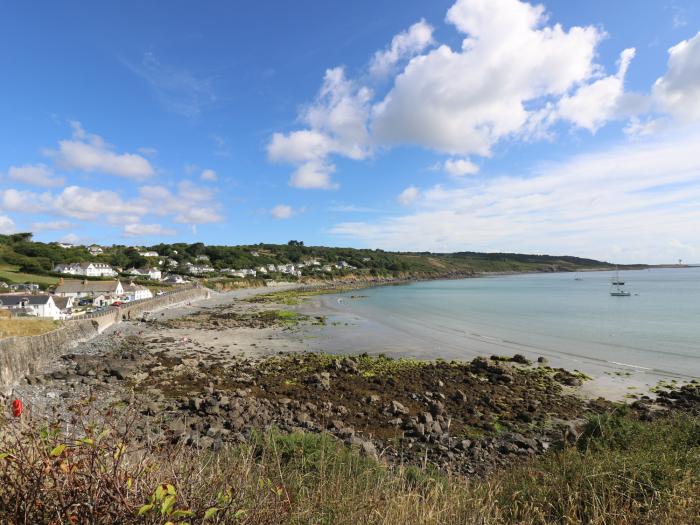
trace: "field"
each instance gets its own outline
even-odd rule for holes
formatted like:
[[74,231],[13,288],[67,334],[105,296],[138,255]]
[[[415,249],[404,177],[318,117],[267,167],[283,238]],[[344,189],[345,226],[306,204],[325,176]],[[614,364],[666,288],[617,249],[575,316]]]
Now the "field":
[[19,266],[0,264],[0,280],[6,280],[12,283],[25,283],[29,282],[47,285],[55,285],[58,281],[57,277],[30,274],[19,272]]
[[55,329],[59,324],[55,321],[43,319],[21,318],[0,318],[0,339],[8,337],[19,336],[27,336],[38,335]]

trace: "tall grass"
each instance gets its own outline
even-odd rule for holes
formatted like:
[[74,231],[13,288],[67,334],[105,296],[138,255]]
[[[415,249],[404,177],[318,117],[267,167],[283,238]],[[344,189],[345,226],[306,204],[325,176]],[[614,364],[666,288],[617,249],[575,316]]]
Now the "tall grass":
[[679,415],[644,423],[622,413],[593,419],[578,444],[491,475],[487,479],[470,481],[414,466],[390,466],[361,456],[327,435],[301,434],[284,435],[270,431],[253,436],[248,443],[215,452],[197,451],[146,439],[137,443],[133,438],[136,418],[129,414],[108,414],[101,425],[80,426],[81,439],[70,439],[56,429],[38,428],[32,421],[4,423],[0,451],[0,522],[10,524],[86,523],[115,524],[137,523],[358,524],[370,523],[398,525],[411,524],[676,524],[697,523],[700,512],[700,425],[695,418]]
[[57,328],[59,323],[49,319],[25,318],[0,318],[0,339],[8,337],[19,336],[28,336],[37,335],[48,332]]

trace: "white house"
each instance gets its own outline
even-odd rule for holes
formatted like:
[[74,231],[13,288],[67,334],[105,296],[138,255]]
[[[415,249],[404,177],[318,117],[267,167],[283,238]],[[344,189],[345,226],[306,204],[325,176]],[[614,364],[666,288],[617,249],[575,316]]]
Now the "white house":
[[176,274],[171,274],[166,276],[164,280],[162,282],[165,284],[182,284],[190,282],[181,276]]
[[103,248],[97,245],[92,245],[87,248],[87,249],[90,254],[94,256],[98,255],[103,254]]
[[197,275],[205,273],[210,273],[215,272],[215,269],[212,267],[204,265],[195,265],[189,262],[185,264],[186,271],[192,274]]
[[153,251],[142,251],[138,252],[140,256],[145,257],[159,257],[159,255],[157,252]]
[[196,258],[197,261],[208,262],[210,259],[208,255],[202,254],[204,255],[198,255]]
[[150,268],[140,269],[132,268],[128,270],[127,269],[126,274],[141,277],[153,280],[160,280],[162,277],[162,273],[160,269]]
[[58,242],[57,245],[62,248],[67,249],[74,248],[75,246],[74,244],[70,243],[68,243]]
[[148,299],[153,297],[153,293],[147,287],[130,282],[130,283],[124,286],[124,295],[126,295],[128,300],[132,301],[144,299]]
[[268,269],[263,266],[262,266],[258,268],[257,269],[257,273],[266,274],[268,273]]
[[255,277],[257,272],[255,271],[257,270],[249,269],[240,269],[238,270],[229,270],[228,274],[229,273],[234,276],[243,278],[248,277]]
[[50,318],[56,320],[64,318],[60,308],[56,305],[52,296],[43,294],[39,295],[0,294],[0,309],[5,309],[18,313],[33,316]]
[[93,297],[101,295],[120,295],[124,292],[124,288],[119,280],[113,281],[89,281],[71,280],[65,281],[61,280],[53,293],[58,296],[75,298],[88,297]]
[[78,275],[89,277],[113,277],[117,275],[117,272],[108,264],[104,263],[86,262],[81,263],[59,264],[54,267],[54,272],[63,274]]

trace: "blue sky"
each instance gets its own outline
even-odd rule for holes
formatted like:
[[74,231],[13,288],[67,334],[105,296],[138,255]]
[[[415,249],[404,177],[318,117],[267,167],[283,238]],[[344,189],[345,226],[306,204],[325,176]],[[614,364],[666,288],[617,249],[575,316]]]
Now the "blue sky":
[[694,1],[552,1],[534,4],[511,0],[391,1],[305,2],[121,2],[110,7],[98,2],[30,2],[8,4],[0,20],[0,66],[3,72],[0,137],[0,232],[34,231],[39,240],[137,244],[178,241],[235,244],[303,239],[306,243],[407,250],[461,251],[511,251],[583,255],[622,262],[700,260],[700,125],[700,6]]

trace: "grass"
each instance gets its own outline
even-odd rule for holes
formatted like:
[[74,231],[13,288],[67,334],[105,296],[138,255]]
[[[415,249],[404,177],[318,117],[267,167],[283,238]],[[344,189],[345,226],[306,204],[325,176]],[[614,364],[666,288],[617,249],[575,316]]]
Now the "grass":
[[28,318],[0,318],[0,339],[15,336],[28,336],[39,335],[56,329],[60,323],[56,321],[46,319]]
[[431,468],[392,466],[362,456],[325,434],[282,434],[272,431],[252,436],[247,443],[212,453],[156,442],[136,442],[133,437],[134,413],[101,414],[104,425],[82,425],[79,440],[30,421],[0,424],[0,523],[92,523],[201,524],[358,524],[571,524],[610,525],[698,523],[700,512],[700,421],[692,416],[677,414],[646,422],[623,412],[591,419],[577,444],[496,473],[483,480],[467,480],[439,473]]
[[58,283],[58,278],[49,276],[29,274],[27,273],[19,272],[19,267],[11,265],[0,265],[0,279],[6,280],[11,283],[26,283],[28,282],[47,285],[52,285]]

